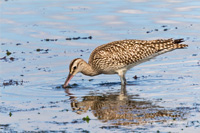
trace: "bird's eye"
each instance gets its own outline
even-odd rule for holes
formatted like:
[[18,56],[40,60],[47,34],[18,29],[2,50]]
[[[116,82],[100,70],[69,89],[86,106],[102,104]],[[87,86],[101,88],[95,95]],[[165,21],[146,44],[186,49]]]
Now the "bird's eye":
[[73,67],[74,71],[77,67],[75,66]]

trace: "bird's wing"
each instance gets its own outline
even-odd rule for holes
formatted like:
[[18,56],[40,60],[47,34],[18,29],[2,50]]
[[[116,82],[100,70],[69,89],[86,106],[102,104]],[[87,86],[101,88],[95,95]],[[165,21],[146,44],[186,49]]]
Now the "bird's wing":
[[179,40],[176,44],[176,41],[172,39],[162,40],[164,39],[161,39],[157,40],[146,41],[142,40],[127,40],[117,41],[102,45],[98,47],[91,53],[89,61],[89,64],[91,64],[96,68],[99,70],[103,70],[109,67],[110,68],[116,68],[114,69],[125,67],[128,65],[136,63],[140,61],[149,57],[153,57],[160,54],[167,52],[180,47],[181,44],[177,44],[181,42]]

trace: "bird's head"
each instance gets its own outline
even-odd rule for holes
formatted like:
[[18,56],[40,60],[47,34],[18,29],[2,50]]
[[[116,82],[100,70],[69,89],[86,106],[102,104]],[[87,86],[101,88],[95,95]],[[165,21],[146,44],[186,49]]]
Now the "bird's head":
[[83,66],[82,66],[84,61],[82,60],[84,59],[79,58],[75,58],[77,59],[72,60],[69,66],[69,73],[67,78],[63,86],[64,87],[68,87],[66,86],[70,83],[69,82],[73,77],[75,75],[79,72],[81,72],[83,68]]

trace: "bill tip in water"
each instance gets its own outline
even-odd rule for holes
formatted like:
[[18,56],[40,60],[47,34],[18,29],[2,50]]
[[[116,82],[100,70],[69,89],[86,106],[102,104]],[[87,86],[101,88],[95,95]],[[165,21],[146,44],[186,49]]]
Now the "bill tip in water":
[[64,88],[68,87],[69,81],[72,79],[73,75],[71,74],[69,74],[63,86]]

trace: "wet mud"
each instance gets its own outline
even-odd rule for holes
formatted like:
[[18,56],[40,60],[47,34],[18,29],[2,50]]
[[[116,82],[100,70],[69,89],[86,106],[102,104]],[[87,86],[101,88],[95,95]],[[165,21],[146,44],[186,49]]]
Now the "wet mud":
[[2,85],[0,86],[4,86],[4,87],[12,85],[23,85],[24,81],[23,80],[21,81],[15,81],[11,79],[9,80],[4,80]]
[[88,36],[90,37],[76,37],[70,38],[66,38],[66,40],[73,40],[86,39],[92,39],[92,36]]

